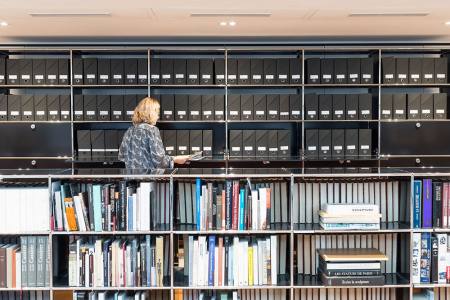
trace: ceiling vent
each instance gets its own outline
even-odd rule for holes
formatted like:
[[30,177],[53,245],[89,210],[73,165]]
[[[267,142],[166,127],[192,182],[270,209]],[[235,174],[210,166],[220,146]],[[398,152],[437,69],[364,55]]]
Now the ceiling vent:
[[190,16],[193,17],[223,17],[227,18],[246,17],[269,17],[273,14],[271,13],[264,12],[262,13],[250,13],[246,12],[238,13],[233,13],[213,12],[206,12],[202,13],[191,13]]
[[428,16],[430,12],[357,12],[355,13],[351,13],[347,16],[352,17],[421,17]]
[[32,12],[28,14],[32,17],[110,17],[112,13],[108,12],[75,12],[71,13],[63,12]]

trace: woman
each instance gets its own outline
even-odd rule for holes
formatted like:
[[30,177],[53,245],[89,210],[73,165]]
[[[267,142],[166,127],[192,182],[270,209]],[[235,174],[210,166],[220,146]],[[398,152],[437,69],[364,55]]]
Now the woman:
[[162,142],[159,130],[155,125],[159,118],[160,110],[160,103],[156,100],[148,97],[141,100],[135,109],[132,119],[133,126],[128,129],[124,135],[119,151],[119,160],[124,161],[127,169],[157,169],[174,168],[174,163],[183,164],[189,159],[189,155],[181,156],[176,156],[172,157],[166,154]]

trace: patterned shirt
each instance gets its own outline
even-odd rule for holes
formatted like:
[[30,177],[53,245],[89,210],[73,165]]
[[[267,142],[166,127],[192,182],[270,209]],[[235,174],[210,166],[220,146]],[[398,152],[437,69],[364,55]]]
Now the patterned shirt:
[[128,129],[124,135],[119,151],[119,160],[124,161],[127,169],[138,169],[142,170],[157,169],[173,168],[173,158],[166,154],[164,149],[159,130],[156,126],[150,125],[146,123],[142,123],[133,126]]

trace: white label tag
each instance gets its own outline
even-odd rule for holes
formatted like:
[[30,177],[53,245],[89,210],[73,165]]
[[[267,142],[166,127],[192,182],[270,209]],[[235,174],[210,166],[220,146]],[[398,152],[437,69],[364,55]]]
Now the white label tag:
[[100,112],[100,116],[104,116],[109,115],[109,112],[107,111],[100,111],[99,114]]
[[95,115],[95,111],[86,111],[86,115],[91,116]]
[[207,148],[206,146],[202,148],[204,149],[202,150],[207,151],[211,151],[212,149],[213,148],[208,146]]
[[266,113],[263,111],[256,111],[255,114],[258,115],[263,115]]
[[126,77],[128,79],[136,79],[136,75],[134,74],[127,74]]
[[436,113],[440,114],[444,114],[445,112],[445,110],[443,109],[436,109]]
[[364,150],[369,150],[369,145],[361,145],[361,149]]
[[339,74],[335,76],[337,77],[335,78],[340,79],[345,79],[346,76],[343,74]]
[[211,75],[209,74],[202,74],[202,79],[211,79]]
[[431,113],[430,109],[423,109],[422,112],[424,114],[430,114]]
[[343,115],[344,111],[343,113],[343,110],[336,110],[335,113],[335,115]]
[[307,114],[310,115],[316,115],[316,111],[307,111]]
[[257,146],[257,151],[266,151],[266,147],[260,146],[258,148]]
[[331,74],[323,74],[322,77],[324,79],[331,79],[332,75],[331,77]]
[[67,80],[68,79],[68,75],[62,74],[60,76],[59,74],[59,79],[62,80]]
[[325,111],[321,111],[321,115],[328,115],[331,113],[327,110]]
[[244,146],[244,150],[247,151],[252,151],[253,149],[253,147],[251,146]]
[[186,111],[177,111],[177,115],[184,115],[182,116],[186,115]]
[[356,79],[360,76],[357,74],[349,74],[349,78],[352,79]]
[[178,150],[182,151],[186,151],[187,150],[187,146],[180,146],[179,145]]
[[225,79],[225,75],[223,74],[219,75],[216,75],[216,79],[221,79],[221,80]]
[[344,148],[341,146],[334,146],[333,149],[336,150],[341,150]]
[[169,74],[162,74],[162,78],[165,79],[170,79],[171,77],[171,75]]
[[45,115],[45,111],[36,111],[36,115],[38,116],[42,116]]
[[295,80],[299,80],[301,77],[301,75],[297,74],[295,75],[291,75],[291,78]]
[[239,74],[239,79],[246,80],[248,79],[248,75],[244,74],[240,75]]
[[83,78],[81,74],[74,74],[74,79],[82,79]]
[[407,74],[398,74],[398,78],[401,79],[406,79],[407,78]]
[[232,147],[232,151],[240,151],[240,147]]
[[122,111],[113,111],[113,115],[118,116],[122,115]]
[[289,146],[280,146],[280,150],[282,151],[286,151],[289,150]]
[[294,115],[300,115],[300,111],[292,111],[291,114]]
[[168,111],[166,110],[162,113],[165,115],[171,115],[174,113],[172,111]]
[[199,111],[190,111],[190,115],[194,116],[198,116],[199,115]]
[[330,147],[328,146],[321,146],[321,151],[329,151]]
[[394,74],[385,74],[385,78],[388,79],[393,79],[394,78]]
[[74,111],[74,114],[78,116],[79,116],[83,115],[83,111]]
[[396,112],[394,113],[399,114],[404,114],[404,110],[400,109],[398,109],[394,111]]
[[[95,79],[96,78],[95,74],[87,74],[86,77],[88,79]],[[49,75],[48,75],[49,80],[51,78],[49,77],[53,75]]]
[[134,111],[132,110],[130,111],[126,111],[126,113],[128,116],[132,116],[134,113]]
[[288,116],[289,114],[289,112],[280,112],[280,116]]
[[348,115],[356,115],[356,110],[349,110],[348,113]]
[[388,115],[392,112],[389,110],[382,110],[382,114],[384,115]]
[[151,74],[151,79],[159,79],[160,77],[160,75],[158,74]]
[[120,74],[114,74],[113,77],[113,79],[122,79],[122,75]]
[[278,78],[279,76],[279,79],[287,79],[288,77],[288,75],[286,74],[279,74]]
[[109,79],[109,75],[101,74],[100,73],[99,78],[102,80],[108,80]]
[[49,111],[49,114],[52,115],[57,115],[58,113],[58,111]]
[[234,80],[238,77],[236,75],[232,74],[230,75],[229,73],[228,78],[229,79]]
[[236,111],[230,111],[230,115],[235,116],[239,115],[238,114],[238,112]]
[[274,75],[265,75],[265,78],[268,80],[273,80],[274,79]]
[[139,76],[138,74],[138,79],[142,80],[146,80],[147,79],[147,75],[145,74],[140,74]]
[[[49,75],[47,76],[49,80],[56,80],[57,79],[57,75]],[[95,79],[95,74],[94,77]]]
[[71,113],[68,111],[61,111],[61,115],[68,115]]
[[362,110],[361,113],[362,115],[366,115],[370,114],[370,110]]
[[411,113],[409,114],[418,114],[419,111],[415,109],[411,109],[409,112]]
[[244,116],[245,115],[250,115],[253,113],[250,111],[246,111],[248,110],[242,112]]
[[[364,79],[371,79],[372,77],[372,75],[370,74],[363,74],[362,77]],[[393,79],[393,74],[392,77]]]
[[278,111],[274,110],[269,110],[269,115],[277,115],[278,113]]
[[411,74],[411,78],[414,79],[419,79],[420,77],[420,75],[418,74]]
[[191,151],[200,151],[201,149],[201,148],[197,146],[193,147],[195,146],[191,147]]
[[317,149],[317,147],[315,146],[309,146],[306,148],[310,151],[316,151]]
[[432,79],[433,78],[433,74],[424,74],[424,78],[427,79]]
[[165,151],[173,151],[174,149],[174,147],[172,146],[168,146],[164,148],[167,150]]
[[8,78],[11,80],[17,80],[18,76],[16,75],[8,75]]
[[436,74],[436,78],[441,79],[445,79],[446,78],[446,74]]
[[255,80],[259,80],[263,77],[260,75],[252,75],[252,78]]
[[43,80],[44,79],[44,75],[35,75],[35,79],[38,80]]
[[12,111],[9,113],[13,116],[19,116],[19,111]]
[[180,79],[184,79],[184,74],[175,74],[175,78]]
[[[0,75],[0,80],[4,80],[5,79],[4,75]],[[42,79],[43,79],[43,78],[42,77]]]
[[277,152],[278,150],[278,148],[270,148],[269,146],[269,151],[272,152]]
[[354,145],[347,145],[347,150],[355,150],[356,148],[356,146]]
[[23,111],[23,115],[26,116],[31,116],[32,114],[32,112],[30,111]]
[[197,79],[198,77],[198,75],[196,74],[189,74],[188,77],[190,79]]
[[26,74],[25,75],[21,75],[21,78],[24,80],[28,80],[32,77],[30,75]]
[[319,79],[319,75],[310,75],[310,79],[313,80],[318,80]]

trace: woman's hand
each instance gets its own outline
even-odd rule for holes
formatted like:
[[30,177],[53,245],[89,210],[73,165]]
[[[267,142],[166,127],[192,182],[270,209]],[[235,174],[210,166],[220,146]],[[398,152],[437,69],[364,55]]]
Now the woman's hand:
[[188,155],[181,155],[179,156],[175,156],[173,157],[174,163],[179,164],[185,164],[190,158],[190,156]]

